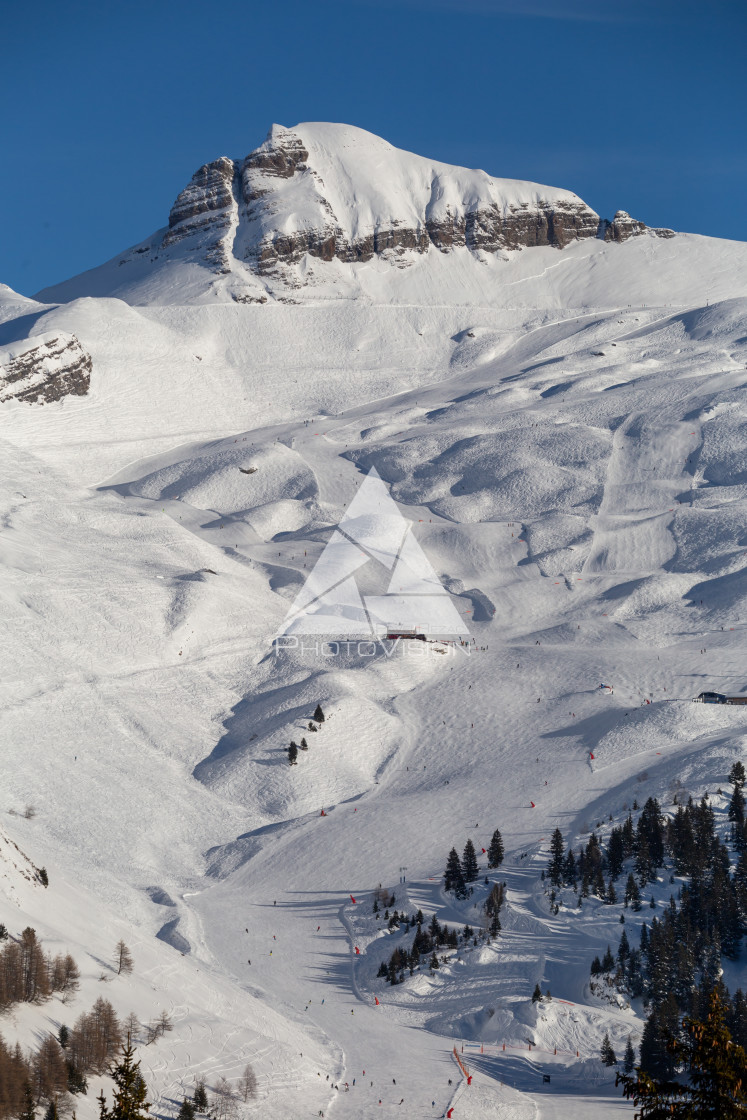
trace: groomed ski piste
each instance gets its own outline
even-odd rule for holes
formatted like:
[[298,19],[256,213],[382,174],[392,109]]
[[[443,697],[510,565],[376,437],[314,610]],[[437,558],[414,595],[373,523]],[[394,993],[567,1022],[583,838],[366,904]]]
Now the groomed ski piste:
[[[727,772],[744,753],[747,724],[742,708],[691,704],[699,692],[744,693],[747,301],[744,246],[682,237],[519,253],[509,267],[521,272],[522,306],[512,303],[502,277],[490,278],[491,300],[462,297],[467,272],[502,268],[426,255],[391,304],[293,294],[300,307],[178,306],[174,294],[140,307],[102,296],[43,306],[3,290],[0,344],[55,330],[75,334],[94,358],[90,394],[42,406],[3,405],[1,529],[3,802],[0,919],[13,934],[32,924],[47,949],[72,952],[83,975],[73,999],[18,1006],[0,1019],[2,1036],[28,1047],[88,1009],[99,995],[146,1023],[166,1009],[174,1029],[150,1046],[136,1039],[156,1117],[172,1118],[197,1078],[237,1080],[248,1061],[258,1075],[257,1099],[239,1104],[240,1114],[268,1117],[427,1117],[583,1120],[632,1113],[598,1054],[606,1030],[618,1054],[643,1029],[642,1005],[596,999],[588,985],[591,959],[619,941],[622,903],[552,911],[540,878],[554,827],[576,846],[653,795],[671,812],[675,793],[710,794],[720,823],[725,823]],[[327,655],[314,637],[274,648],[273,640],[334,527],[374,466],[470,630],[466,644],[393,643]],[[482,903],[493,882],[507,883],[501,933],[393,986],[375,974],[405,937],[372,913],[376,888],[395,894],[397,910],[461,928],[485,925]],[[482,870],[473,898],[458,903],[441,888],[447,852],[472,838],[479,854],[499,827],[507,850],[502,867]],[[132,976],[115,976],[110,964],[120,937],[136,960]],[[102,1079],[92,1078],[87,1096],[74,1101],[79,1120],[93,1119]],[[24,876],[24,858],[10,843],[49,873],[49,888]],[[310,749],[289,767],[286,747],[306,734]],[[561,306],[558,268],[578,275]],[[724,977],[731,988],[745,982],[743,958]],[[305,730],[319,702],[327,717],[316,734]],[[653,889],[658,905],[669,900],[669,880]],[[536,982],[553,999],[531,1003]]]

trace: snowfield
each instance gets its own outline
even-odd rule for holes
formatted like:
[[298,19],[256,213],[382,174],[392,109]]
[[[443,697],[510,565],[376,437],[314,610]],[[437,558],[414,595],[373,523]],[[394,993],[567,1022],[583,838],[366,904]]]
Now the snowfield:
[[[747,613],[747,246],[686,235],[661,240],[644,234],[621,245],[593,241],[485,258],[430,250],[404,268],[313,261],[316,282],[255,305],[237,303],[196,264],[184,261],[116,288],[113,264],[96,272],[97,293],[78,298],[74,281],[43,305],[0,289],[0,353],[53,331],[76,336],[94,362],[89,394],[44,405],[2,404],[0,518],[3,800],[0,833],[0,919],[13,934],[32,924],[48,949],[73,953],[82,973],[81,991],[66,1004],[19,1005],[0,1019],[0,1033],[27,1046],[88,1010],[99,994],[146,1023],[167,1009],[174,1029],[152,1045],[137,1041],[156,1117],[172,1118],[197,1077],[238,1079],[248,1060],[258,1075],[258,1097],[240,1112],[265,1117],[441,1117],[453,1106],[455,1120],[586,1120],[631,1113],[597,1055],[605,1030],[618,1053],[642,1032],[642,1007],[595,997],[588,986],[591,959],[619,941],[621,904],[550,907],[540,879],[554,827],[576,843],[653,795],[670,811],[675,793],[710,794],[725,823],[727,773],[747,744],[747,708],[691,705],[699,691],[744,692]],[[376,468],[470,632],[466,644],[326,647],[316,636],[271,643],[330,536],[372,466]],[[422,968],[395,987],[375,974],[408,937],[372,912],[376,888],[395,893],[397,910],[457,927],[485,925],[482,903],[494,881],[508,884],[499,937],[454,951],[438,971]],[[479,854],[499,827],[508,853],[465,903],[441,890],[446,853],[472,837]],[[109,967],[120,936],[136,958],[133,976],[115,976]],[[76,1115],[93,1120],[100,1083],[95,1077]],[[49,871],[48,889],[35,881],[23,854]],[[305,736],[309,748],[289,767],[287,745]],[[745,984],[744,960],[730,966],[729,985]],[[307,728],[318,702],[328,717],[317,732]],[[536,982],[553,1000],[531,1004]],[[670,885],[659,883],[656,904],[667,904]],[[468,1086],[452,1048],[474,1078]]]

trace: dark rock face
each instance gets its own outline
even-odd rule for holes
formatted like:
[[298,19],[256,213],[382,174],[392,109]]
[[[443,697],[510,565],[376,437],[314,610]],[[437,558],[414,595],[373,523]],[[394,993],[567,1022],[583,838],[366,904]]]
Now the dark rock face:
[[164,248],[193,234],[214,227],[223,230],[229,226],[230,220],[227,212],[234,203],[233,186],[235,166],[233,161],[224,156],[215,161],[202,166],[194,175],[189,185],[180,193],[169,215],[169,230],[163,241]]
[[528,207],[514,207],[506,214],[502,214],[497,207],[466,213],[465,241],[458,242],[471,249],[495,252],[501,249],[514,249],[537,246],[554,246],[561,249],[574,240],[597,236],[598,218],[584,203],[563,205],[540,201],[534,211]]
[[316,231],[310,230],[289,234],[282,234],[263,240],[258,247],[255,255],[257,270],[261,273],[269,272],[279,263],[291,264],[299,261],[305,253],[326,261],[331,261],[337,254],[337,245],[334,232],[327,230]]
[[29,348],[5,361],[0,367],[0,402],[14,399],[31,403],[46,403],[56,401],[68,395],[87,395],[92,371],[92,359],[74,336],[61,336],[35,345],[29,340]]
[[604,241],[611,241],[622,242],[633,236],[637,236],[645,232],[647,228],[644,223],[634,219],[625,211],[620,210],[615,213],[612,222],[605,222]]
[[257,171],[280,178],[292,178],[298,171],[305,170],[309,154],[299,137],[289,130],[283,130],[278,136],[274,137],[271,145],[266,143],[247,156],[242,167],[242,185],[246,184],[244,198],[248,201],[253,195],[250,176],[252,172]]
[[650,229],[642,222],[632,218],[627,212],[620,210],[615,213],[612,222],[605,220],[600,224],[600,235],[606,241],[614,241],[620,244],[631,237],[640,235],[648,231],[660,237],[667,238],[675,236],[674,231],[664,228],[658,228]]
[[170,213],[168,225],[172,228],[179,223],[211,211],[224,209],[232,203],[232,193],[231,186],[234,174],[234,162],[224,156],[215,161],[202,166],[194,175],[189,185],[178,197]]

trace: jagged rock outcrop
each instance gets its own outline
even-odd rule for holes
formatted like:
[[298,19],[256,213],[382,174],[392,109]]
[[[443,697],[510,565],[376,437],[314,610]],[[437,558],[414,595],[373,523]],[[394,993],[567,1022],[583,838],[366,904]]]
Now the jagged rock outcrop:
[[305,170],[309,154],[300,137],[293,131],[281,128],[274,128],[270,133],[266,142],[246,157],[242,167],[242,190],[246,201],[252,200],[255,196],[251,175],[256,171],[280,178],[291,178],[299,171]]
[[618,210],[611,221],[603,220],[600,234],[605,241],[623,242],[632,236],[637,236],[644,233],[649,232],[657,236],[666,238],[675,236],[674,231],[666,228],[650,228],[640,221],[632,218],[626,211]]
[[28,339],[8,350],[0,351],[0,403],[13,399],[30,403],[46,403],[59,400],[68,395],[82,396],[88,392],[92,370],[92,360],[75,336],[59,334],[54,336],[45,336],[41,339]]
[[169,230],[162,241],[162,247],[166,248],[194,235],[206,235],[205,260],[216,272],[225,273],[230,272],[230,247],[225,240],[235,224],[235,207],[234,184],[237,172],[234,161],[223,156],[217,160],[204,165],[194,174],[190,183],[179,195],[169,215]]
[[203,165],[193,176],[189,184],[179,195],[171,210],[169,217],[169,232],[164,239],[164,246],[173,243],[211,224],[227,220],[222,213],[233,205],[232,185],[235,173],[234,161],[222,156],[217,161]]

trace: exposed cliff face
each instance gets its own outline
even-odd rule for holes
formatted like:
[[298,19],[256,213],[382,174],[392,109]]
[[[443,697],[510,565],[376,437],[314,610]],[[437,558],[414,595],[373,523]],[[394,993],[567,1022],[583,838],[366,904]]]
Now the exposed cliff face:
[[202,166],[193,176],[188,186],[180,193],[169,214],[169,229],[162,242],[163,249],[186,239],[203,235],[205,260],[217,272],[230,272],[230,234],[236,223],[236,205],[234,193],[236,166],[233,161],[224,156],[213,162]]
[[[225,211],[233,203],[232,184],[234,173],[234,164],[232,160],[223,157],[211,163],[203,165],[194,175],[189,185],[180,193],[169,215],[170,234],[164,239],[167,244],[170,235],[174,241],[185,235],[188,228],[195,228],[204,221],[206,216],[217,216],[214,212]],[[174,227],[179,227],[179,232],[174,231]]]
[[28,339],[9,350],[0,351],[0,403],[13,399],[26,402],[41,404],[59,400],[68,395],[82,396],[88,392],[92,370],[91,356],[84,350],[76,337],[60,334],[56,336],[46,336],[42,339]]

